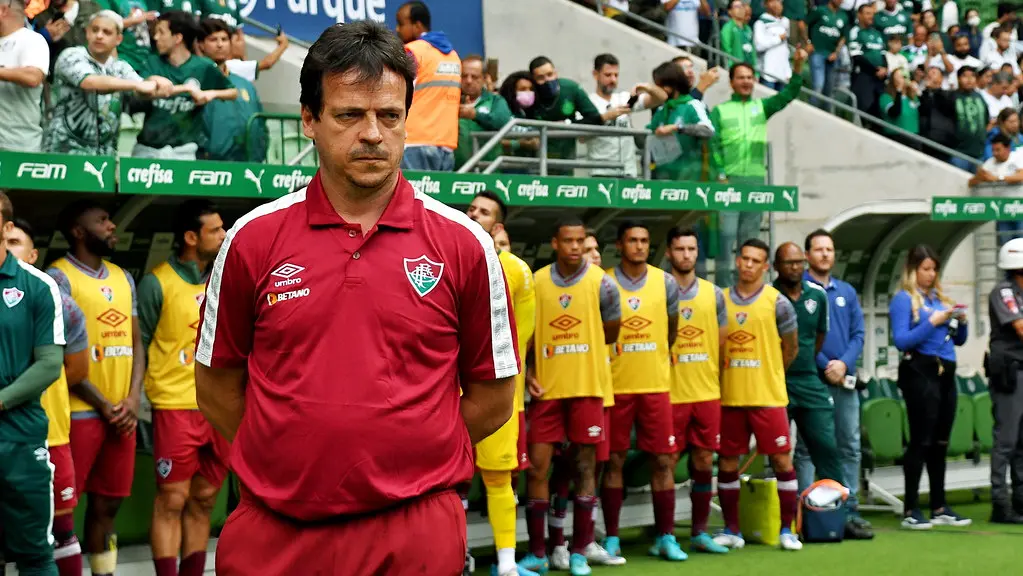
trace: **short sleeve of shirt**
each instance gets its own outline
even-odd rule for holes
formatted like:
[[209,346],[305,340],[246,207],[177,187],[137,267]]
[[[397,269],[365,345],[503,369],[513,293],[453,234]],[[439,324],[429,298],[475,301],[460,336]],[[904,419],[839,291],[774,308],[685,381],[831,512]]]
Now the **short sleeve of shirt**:
[[617,284],[609,275],[605,273],[601,281],[600,292],[600,306],[601,318],[603,322],[610,322],[620,320],[621,316],[620,293]]
[[138,316],[138,298],[137,293],[136,284],[132,275],[125,268],[124,270],[125,276],[130,287],[132,299],[132,310],[131,314],[134,318]]
[[715,298],[717,309],[717,318],[719,327],[727,327],[728,323],[727,314],[727,307],[725,297],[722,289],[714,284]]
[[246,243],[254,240],[237,226],[229,232],[212,268],[203,305],[200,311],[200,328],[196,346],[195,360],[201,364],[214,368],[236,368],[244,365],[252,348],[253,328],[256,320],[253,305],[255,298],[255,269],[250,264],[253,249]]
[[679,313],[680,289],[676,280],[671,274],[665,274],[664,273],[667,305],[667,312],[669,317],[676,317]]
[[794,332],[798,329],[798,323],[795,309],[789,299],[783,296],[778,296],[776,303],[776,319],[778,331],[780,335],[785,335]]
[[61,294],[71,298],[71,286],[69,280],[64,272],[56,268],[49,268],[46,272],[55,282]]
[[474,250],[468,251],[476,256],[467,256],[463,262],[465,277],[457,295],[459,304],[458,316],[459,328],[459,368],[461,376],[468,381],[482,381],[506,378],[518,374],[519,361],[508,288],[499,258],[490,238],[480,228],[479,235],[473,230],[473,239],[467,241],[480,241]]
[[58,58],[55,67],[55,76],[72,86],[79,86],[86,78],[94,73],[93,67],[83,55],[83,51],[76,48],[64,50]]
[[50,58],[49,47],[42,35],[33,31],[27,31],[27,33],[23,33],[25,37],[24,46],[21,45],[21,40],[19,39],[17,48],[19,52],[18,63],[18,67],[33,67],[41,70],[45,74],[49,73]]
[[989,304],[990,310],[1000,326],[1006,326],[1015,322],[1015,321],[1023,319],[1023,314],[1017,301],[1013,288],[1003,283],[990,293]]
[[258,73],[258,62],[254,60],[248,60],[232,59],[226,61],[225,64],[229,72],[252,82],[256,80]]
[[69,297],[62,295],[62,313],[64,325],[66,345],[65,348],[65,355],[73,354],[85,350],[88,346],[88,336],[87,334],[84,313],[74,300]]
[[36,281],[32,283],[31,293],[28,295],[31,300],[33,323],[33,347],[57,345],[64,346],[65,338],[61,295],[56,283],[52,278],[30,266],[22,264],[24,270],[28,271]]

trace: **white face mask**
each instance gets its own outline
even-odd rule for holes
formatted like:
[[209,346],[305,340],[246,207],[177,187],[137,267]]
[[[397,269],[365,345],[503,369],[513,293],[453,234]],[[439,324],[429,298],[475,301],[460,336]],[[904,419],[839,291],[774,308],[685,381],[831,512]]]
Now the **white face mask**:
[[980,17],[978,16],[971,16],[971,17],[967,19],[967,24],[972,27],[976,27],[980,25],[981,21]]

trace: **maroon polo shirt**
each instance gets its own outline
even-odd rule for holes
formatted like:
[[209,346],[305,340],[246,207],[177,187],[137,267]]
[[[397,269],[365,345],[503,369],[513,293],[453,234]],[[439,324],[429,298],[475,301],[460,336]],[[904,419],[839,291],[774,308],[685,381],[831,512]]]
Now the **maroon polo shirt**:
[[415,191],[403,177],[377,225],[364,235],[358,225],[345,223],[328,202],[318,173],[308,187],[251,211],[230,229],[210,275],[195,360],[211,368],[246,367],[248,376],[244,417],[231,449],[231,466],[242,482],[257,498],[279,513],[304,521],[369,512],[469,480],[473,473],[472,446],[460,412],[460,383],[515,376],[518,362],[505,277],[491,238],[464,214]]

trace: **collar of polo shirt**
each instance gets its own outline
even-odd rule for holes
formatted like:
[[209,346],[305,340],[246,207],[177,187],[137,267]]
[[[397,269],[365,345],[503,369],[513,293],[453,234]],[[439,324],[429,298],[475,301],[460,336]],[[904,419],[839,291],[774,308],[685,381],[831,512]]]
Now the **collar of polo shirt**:
[[[400,174],[397,182],[395,191],[391,199],[377,223],[376,227],[386,227],[394,229],[408,230],[413,228],[414,221],[415,191],[409,182]],[[319,170],[310,182],[306,191],[306,200],[309,225],[315,227],[343,226],[345,222],[330,203],[323,188]]]

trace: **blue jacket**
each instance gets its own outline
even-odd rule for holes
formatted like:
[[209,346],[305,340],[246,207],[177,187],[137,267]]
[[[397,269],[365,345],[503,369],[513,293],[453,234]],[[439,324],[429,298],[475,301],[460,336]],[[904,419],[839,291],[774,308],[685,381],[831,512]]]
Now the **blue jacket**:
[[855,375],[857,363],[862,353],[865,335],[863,314],[857,293],[851,285],[832,277],[828,286],[823,286],[806,271],[804,279],[824,288],[828,296],[830,328],[822,348],[815,358],[819,369],[824,370],[830,360],[840,360],[846,365],[848,375]]
[[903,290],[894,295],[890,303],[889,310],[891,331],[896,347],[903,352],[913,351],[923,355],[934,356],[952,362],[956,362],[956,353],[954,347],[966,343],[968,332],[966,324],[960,324],[957,334],[947,341],[948,325],[934,326],[928,320],[932,312],[946,309],[948,307],[931,294],[926,297],[919,311],[919,318],[917,322],[912,322],[912,306],[910,294]]

